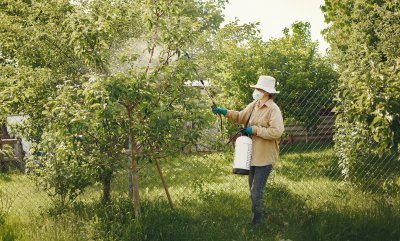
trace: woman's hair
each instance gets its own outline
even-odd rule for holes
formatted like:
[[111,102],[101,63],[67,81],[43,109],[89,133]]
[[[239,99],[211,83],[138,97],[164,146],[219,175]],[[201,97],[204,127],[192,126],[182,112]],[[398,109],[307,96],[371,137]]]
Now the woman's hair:
[[275,95],[275,94],[268,93],[268,92],[262,89],[258,89],[257,87],[257,89],[262,91],[263,93],[267,93],[269,95],[269,99],[274,99]]
[[269,99],[273,99],[275,95],[265,91],[263,92],[266,93],[269,95]]

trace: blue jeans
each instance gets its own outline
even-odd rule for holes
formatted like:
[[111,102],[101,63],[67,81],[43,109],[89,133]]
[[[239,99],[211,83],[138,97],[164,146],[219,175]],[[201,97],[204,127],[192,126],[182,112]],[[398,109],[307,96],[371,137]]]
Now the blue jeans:
[[253,223],[257,222],[261,219],[262,213],[262,201],[264,189],[266,185],[269,175],[272,170],[272,165],[269,165],[265,166],[251,166],[250,168],[249,179],[250,195],[252,203]]

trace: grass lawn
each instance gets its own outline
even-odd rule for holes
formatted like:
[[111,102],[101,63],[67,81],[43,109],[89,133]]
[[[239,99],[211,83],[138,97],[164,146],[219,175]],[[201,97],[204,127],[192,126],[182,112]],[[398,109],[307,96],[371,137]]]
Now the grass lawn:
[[139,164],[142,216],[140,220],[135,220],[132,206],[127,195],[128,178],[125,170],[116,175],[112,185],[112,203],[105,207],[99,204],[101,186],[97,185],[90,188],[71,209],[61,214],[50,212],[52,204],[46,194],[36,188],[34,184],[26,176],[18,174],[9,174],[0,176],[0,209],[4,213],[0,218],[0,236],[4,240],[289,240],[400,240],[400,196],[385,197],[378,193],[361,191],[345,182],[341,176],[330,144],[313,145],[311,149],[308,145],[283,146],[280,160],[272,172],[265,191],[265,222],[254,228],[247,225],[251,215],[247,177],[231,174],[232,152],[195,155],[182,155],[169,160],[162,160],[161,165],[169,186],[175,209],[171,211],[154,164]]

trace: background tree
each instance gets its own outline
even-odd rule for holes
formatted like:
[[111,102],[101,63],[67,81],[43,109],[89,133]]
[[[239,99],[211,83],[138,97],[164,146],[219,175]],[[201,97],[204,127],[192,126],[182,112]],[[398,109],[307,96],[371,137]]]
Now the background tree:
[[286,121],[293,120],[305,126],[308,130],[312,130],[318,123],[320,119],[316,117],[321,110],[332,109],[332,101],[338,76],[328,58],[323,56],[317,52],[318,43],[311,40],[310,24],[302,22],[293,23],[291,27],[283,29],[284,37],[263,41],[257,28],[257,24],[249,24],[239,25],[237,21],[225,26],[212,37],[212,45],[204,55],[203,67],[205,76],[209,76],[219,93],[219,101],[224,107],[235,109],[241,109],[252,100],[251,94],[253,90],[249,86],[255,83],[260,75],[265,74],[273,76],[277,79],[277,88],[282,92],[276,97],[283,111]]
[[[325,35],[331,46],[331,53],[340,74],[340,78],[337,95],[337,108],[338,116],[336,122],[337,132],[335,136],[336,149],[339,157],[343,172],[347,178],[356,182],[364,180],[378,180],[387,176],[391,177],[389,183],[378,183],[370,181],[364,185],[369,186],[374,184],[394,190],[399,168],[398,149],[400,137],[400,99],[399,48],[400,44],[399,5],[398,1],[362,1],[348,0],[344,1],[326,0],[322,9],[325,15],[325,19],[330,25],[325,31]],[[362,171],[361,166],[370,167],[378,165],[391,167],[393,172],[387,173],[382,167],[379,172]]]
[[321,55],[318,51],[318,42],[311,40],[311,25],[307,22],[294,22],[291,27],[283,30],[284,36],[280,38],[268,41],[267,52],[265,60],[266,69],[278,80],[280,93],[277,97],[284,115],[287,121],[294,121],[304,126],[308,132],[315,131],[318,124],[321,120],[319,117],[320,111],[325,111],[329,112],[333,107],[332,101],[338,76],[331,63],[328,58]]

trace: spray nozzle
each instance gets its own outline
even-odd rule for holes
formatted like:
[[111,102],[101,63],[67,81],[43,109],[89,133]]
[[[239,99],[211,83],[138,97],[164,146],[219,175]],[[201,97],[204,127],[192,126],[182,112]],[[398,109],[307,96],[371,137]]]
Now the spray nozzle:
[[203,80],[200,80],[201,84],[203,85],[204,89],[206,92],[208,96],[211,100],[212,102],[212,106],[210,107],[214,108],[217,108],[217,105],[214,101],[207,89],[205,84]]

